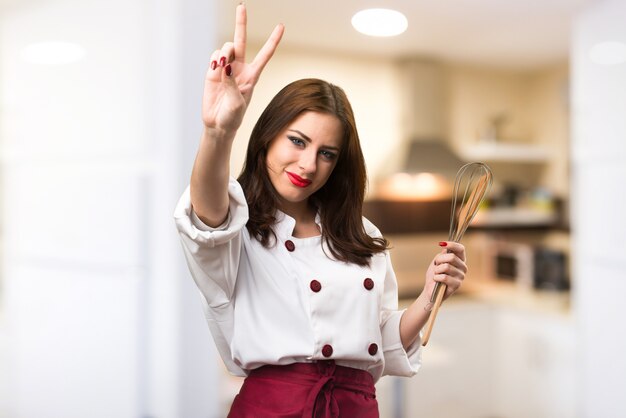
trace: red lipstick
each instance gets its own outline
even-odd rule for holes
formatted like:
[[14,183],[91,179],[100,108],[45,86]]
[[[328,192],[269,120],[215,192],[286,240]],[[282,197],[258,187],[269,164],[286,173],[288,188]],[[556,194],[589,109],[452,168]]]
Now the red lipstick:
[[311,184],[312,180],[304,179],[297,175],[293,173],[287,171],[286,173],[288,176],[290,180],[295,186],[302,187],[306,187]]

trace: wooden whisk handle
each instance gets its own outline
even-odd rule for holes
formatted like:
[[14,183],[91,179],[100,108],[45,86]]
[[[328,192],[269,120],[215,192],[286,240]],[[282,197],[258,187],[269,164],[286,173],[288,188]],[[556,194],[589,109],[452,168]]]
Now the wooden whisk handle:
[[443,300],[443,298],[447,289],[447,285],[442,283],[438,283],[434,290],[434,294],[435,298],[431,312],[425,328],[425,332],[422,339],[422,346],[426,346],[429,340],[434,324],[437,314]]

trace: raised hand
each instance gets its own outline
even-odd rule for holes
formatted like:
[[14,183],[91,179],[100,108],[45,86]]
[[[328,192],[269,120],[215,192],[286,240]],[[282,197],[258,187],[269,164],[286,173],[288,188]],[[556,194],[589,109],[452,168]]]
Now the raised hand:
[[277,25],[268,39],[250,64],[245,61],[247,15],[245,6],[242,4],[237,7],[234,40],[226,43],[212,54],[210,66],[206,74],[204,88],[202,108],[202,120],[207,129],[232,133],[239,128],[252,95],[253,90],[265,66],[272,56],[278,45],[284,32],[284,28],[282,24]]

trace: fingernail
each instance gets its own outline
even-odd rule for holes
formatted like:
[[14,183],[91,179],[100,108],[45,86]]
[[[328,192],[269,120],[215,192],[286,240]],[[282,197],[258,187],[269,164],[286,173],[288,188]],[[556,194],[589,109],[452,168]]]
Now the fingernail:
[[440,242],[439,241],[439,246],[443,247],[447,246],[447,242],[442,242],[444,241]]
[[210,65],[211,69],[214,70],[216,69],[217,65],[217,61],[213,60]]
[[230,64],[227,64],[225,68],[225,72],[227,76],[231,76],[232,72],[232,69]]
[[221,57],[220,60],[220,66],[223,67],[226,65],[226,59],[225,57]]

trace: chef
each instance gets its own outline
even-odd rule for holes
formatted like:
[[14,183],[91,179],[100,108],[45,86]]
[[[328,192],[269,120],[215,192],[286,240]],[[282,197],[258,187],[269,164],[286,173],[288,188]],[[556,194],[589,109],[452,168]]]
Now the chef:
[[398,310],[397,285],[389,255],[388,242],[371,222],[361,216],[366,184],[366,170],[352,109],[343,89],[320,79],[298,80],[287,85],[269,102],[250,135],[244,167],[237,180],[230,175],[229,166],[233,140],[249,103],[254,86],[281,39],[285,27],[278,25],[251,64],[245,62],[246,9],[242,4],[237,9],[234,40],[213,53],[205,81],[202,109],[203,130],[189,185],[175,209],[175,219],[190,272],[201,293],[206,319],[220,354],[230,373],[247,377],[230,410],[229,417],[332,417],[343,416],[378,417],[374,383],[383,375],[413,376],[420,367],[420,332],[430,313],[430,296],[436,282],[447,284],[446,298],[459,288],[467,270],[463,245],[444,241],[426,272],[425,291],[405,310]]

